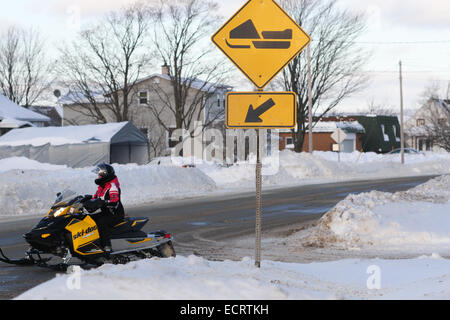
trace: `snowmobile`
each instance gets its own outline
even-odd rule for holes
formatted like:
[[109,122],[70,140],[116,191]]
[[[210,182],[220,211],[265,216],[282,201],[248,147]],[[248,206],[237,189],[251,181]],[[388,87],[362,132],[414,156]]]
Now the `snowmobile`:
[[[171,234],[163,230],[147,233],[140,230],[148,222],[148,218],[128,217],[114,227],[111,236],[112,253],[106,254],[100,244],[100,235],[95,221],[84,210],[92,213],[91,207],[86,205],[86,196],[78,195],[69,189],[57,194],[57,198],[46,216],[33,227],[31,231],[22,236],[31,247],[25,254],[25,258],[16,260],[7,258],[0,247],[0,261],[23,266],[31,266],[35,265],[65,271],[71,265],[70,261],[77,257],[82,263],[80,267],[99,266],[105,263],[122,264],[135,260],[154,257],[176,257],[172,242],[173,238]],[[48,262],[55,256],[62,259],[62,263],[54,264]]]

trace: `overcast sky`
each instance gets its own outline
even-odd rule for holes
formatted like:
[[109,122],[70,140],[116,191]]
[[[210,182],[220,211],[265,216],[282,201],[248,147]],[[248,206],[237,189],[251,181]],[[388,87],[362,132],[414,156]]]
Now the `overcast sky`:
[[[364,12],[368,17],[368,30],[359,40],[361,44],[373,50],[372,60],[368,62],[365,70],[371,77],[371,84],[367,89],[344,101],[340,107],[340,111],[352,111],[363,110],[370,101],[396,109],[400,106],[398,64],[402,60],[404,73],[404,102],[407,109],[417,108],[420,95],[426,86],[433,81],[441,83],[443,93],[450,80],[450,0],[339,0],[340,6],[359,12]],[[110,9],[117,9],[133,0],[16,0],[7,2],[3,0],[4,4],[0,13],[0,32],[11,25],[27,27],[32,26],[39,29],[48,40],[50,48],[54,48],[65,39],[70,40],[74,36],[80,25],[103,14]],[[219,1],[223,18],[223,23],[245,4],[246,0]],[[241,86],[235,90],[246,90],[250,87],[245,77],[239,74]],[[216,54],[224,56],[218,50]]]

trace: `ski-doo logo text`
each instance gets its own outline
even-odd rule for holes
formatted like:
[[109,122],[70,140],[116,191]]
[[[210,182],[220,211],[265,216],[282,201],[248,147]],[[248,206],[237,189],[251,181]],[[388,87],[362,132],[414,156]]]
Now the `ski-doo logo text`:
[[90,227],[77,233],[73,235],[73,240],[75,240],[81,237],[85,237],[90,236],[96,229],[97,231],[97,226],[93,226],[95,227]]

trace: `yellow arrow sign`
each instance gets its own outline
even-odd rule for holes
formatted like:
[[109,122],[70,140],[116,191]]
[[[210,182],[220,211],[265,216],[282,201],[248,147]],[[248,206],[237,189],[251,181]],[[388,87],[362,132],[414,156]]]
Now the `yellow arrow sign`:
[[296,126],[296,121],[297,107],[296,109],[297,95],[293,92],[229,92],[226,96],[226,128],[231,129],[237,128],[244,129],[249,129],[256,128],[260,129],[293,128]]
[[250,0],[213,35],[212,40],[217,47],[243,72],[256,87],[263,88],[293,59],[303,50],[310,41],[309,35],[273,0]]

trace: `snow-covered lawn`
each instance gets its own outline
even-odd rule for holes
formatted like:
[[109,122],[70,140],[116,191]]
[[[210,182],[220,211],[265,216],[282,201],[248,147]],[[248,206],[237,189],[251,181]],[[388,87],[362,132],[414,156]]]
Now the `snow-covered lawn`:
[[[270,175],[263,175],[264,188],[278,187],[336,181],[450,173],[450,154],[446,154],[406,155],[406,164],[401,166],[399,155],[379,155],[372,153],[361,153],[341,154],[341,163],[334,152],[317,152],[312,155],[305,153],[297,154],[286,150],[279,153],[279,159],[268,158],[264,159],[263,174],[269,172],[269,163],[280,163],[275,168],[271,166]],[[121,184],[123,202],[125,206],[139,205],[148,202],[199,196],[204,196],[229,192],[253,191],[255,175],[254,164],[242,163],[227,167],[201,161],[194,167],[183,168],[179,159],[164,158],[160,165],[154,164],[140,166],[134,165],[114,165]],[[0,160],[0,217],[15,217],[27,215],[43,215],[54,201],[56,193],[68,187],[80,194],[93,194],[97,188],[93,182],[95,177],[90,168],[75,169],[64,166],[45,164],[24,158],[10,158]]]
[[263,261],[260,269],[256,268],[252,260],[247,257],[239,261],[209,261],[196,256],[144,260],[118,266],[105,265],[95,270],[76,270],[71,274],[61,275],[22,294],[15,299],[88,300],[99,299],[122,300],[274,300],[297,299],[450,299],[450,260],[444,259],[435,254],[406,260],[385,260],[379,259],[363,260],[357,259],[305,264]]

